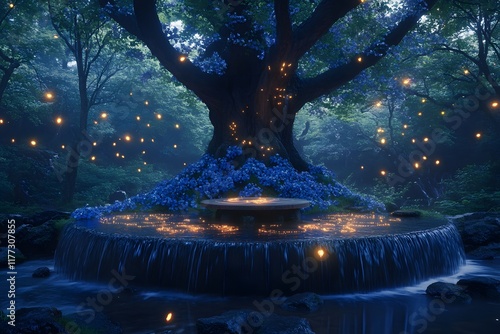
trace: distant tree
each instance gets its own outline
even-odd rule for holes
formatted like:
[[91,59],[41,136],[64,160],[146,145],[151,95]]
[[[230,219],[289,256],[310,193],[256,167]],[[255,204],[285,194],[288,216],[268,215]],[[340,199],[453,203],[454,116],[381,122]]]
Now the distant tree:
[[113,47],[114,41],[112,37],[113,30],[109,19],[94,5],[88,1],[81,0],[69,1],[62,1],[49,0],[49,13],[52,24],[60,40],[62,40],[70,52],[76,64],[76,68],[78,84],[79,106],[79,123],[74,129],[74,138],[70,146],[65,169],[61,174],[63,185],[63,201],[71,202],[74,194],[80,158],[87,156],[92,148],[93,141],[88,134],[89,113],[92,107],[102,102],[102,97],[105,87],[109,81],[123,66],[116,58],[118,53]]
[[144,43],[164,67],[206,104],[214,131],[207,152],[221,156],[229,145],[244,145],[246,155],[264,159],[272,152],[288,158],[297,170],[306,170],[308,166],[297,151],[293,142],[293,126],[295,116],[304,105],[334,91],[357,77],[361,72],[375,64],[413,28],[421,17],[436,4],[437,0],[415,1],[362,1],[356,0],[336,1],[332,0],[314,1],[214,1],[208,2],[186,1],[173,2],[149,0],[134,0],[132,6],[129,1],[99,0],[100,4],[114,20]]

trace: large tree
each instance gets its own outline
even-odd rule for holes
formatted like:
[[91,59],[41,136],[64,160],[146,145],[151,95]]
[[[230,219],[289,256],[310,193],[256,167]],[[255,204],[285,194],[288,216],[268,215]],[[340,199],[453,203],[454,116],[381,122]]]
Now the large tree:
[[[437,0],[370,1],[352,0],[292,1],[288,0],[264,1],[172,1],[138,0],[133,1],[99,0],[100,4],[116,22],[144,43],[165,68],[181,83],[194,92],[207,107],[214,131],[207,151],[217,156],[223,154],[227,146],[244,145],[246,155],[264,159],[272,152],[288,158],[297,170],[306,170],[308,166],[294,147],[293,138],[294,117],[305,104],[334,91],[354,79],[364,70],[374,65],[388,53],[391,47],[398,45],[424,14],[436,4]],[[191,40],[183,41],[188,31],[192,33]],[[189,24],[193,29],[184,29]]]

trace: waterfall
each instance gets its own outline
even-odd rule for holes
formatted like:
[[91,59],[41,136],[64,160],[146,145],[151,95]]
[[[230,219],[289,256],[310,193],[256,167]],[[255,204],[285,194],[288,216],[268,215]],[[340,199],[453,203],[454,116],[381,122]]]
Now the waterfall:
[[57,271],[74,280],[109,282],[117,272],[135,276],[130,284],[160,287],[192,293],[211,293],[225,295],[268,295],[274,291],[289,294],[307,291],[323,294],[337,294],[370,291],[412,285],[435,276],[453,274],[466,261],[460,236],[454,225],[448,223],[434,228],[407,233],[343,238],[324,236],[306,239],[237,241],[230,238],[191,238],[148,236],[138,236],[130,234],[108,233],[77,224],[70,225],[64,230],[55,255],[55,266]]

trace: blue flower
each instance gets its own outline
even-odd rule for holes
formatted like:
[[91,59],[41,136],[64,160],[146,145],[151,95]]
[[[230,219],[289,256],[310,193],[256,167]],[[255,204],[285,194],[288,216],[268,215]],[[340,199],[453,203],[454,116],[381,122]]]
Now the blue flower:
[[351,202],[355,206],[363,206],[368,211],[383,211],[383,205],[374,198],[354,193],[344,186],[336,181],[334,173],[321,166],[310,166],[309,172],[299,172],[293,168],[289,161],[277,155],[271,157],[268,167],[261,161],[250,158],[237,169],[230,161],[243,154],[241,147],[233,146],[227,149],[226,157],[217,159],[210,155],[203,155],[199,161],[187,167],[179,174],[173,178],[159,183],[154,189],[147,193],[134,196],[122,202],[118,202],[100,207],[86,207],[75,210],[71,216],[76,219],[91,219],[115,212],[149,210],[158,207],[171,211],[182,211],[198,207],[198,203],[203,199],[227,197],[237,191],[240,196],[262,196],[265,191],[270,191],[280,197],[289,197],[305,199],[311,201],[311,207],[321,211],[326,211],[339,204],[341,198]]

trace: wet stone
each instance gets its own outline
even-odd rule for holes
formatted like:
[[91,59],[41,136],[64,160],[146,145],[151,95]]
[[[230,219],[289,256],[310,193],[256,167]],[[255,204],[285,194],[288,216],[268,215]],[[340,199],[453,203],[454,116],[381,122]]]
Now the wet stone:
[[50,269],[47,267],[40,267],[35,270],[32,275],[33,278],[45,278],[50,276]]
[[282,305],[283,309],[298,311],[314,311],[318,309],[323,303],[322,298],[318,295],[314,293],[300,293],[287,298]]
[[481,298],[489,300],[500,300],[500,280],[495,279],[490,277],[486,277],[478,276],[477,277],[473,276],[468,278],[462,279],[457,282],[457,284],[465,289],[465,291],[473,297]]
[[434,282],[428,286],[426,290],[426,294],[432,297],[441,299],[443,302],[450,303],[462,303],[467,304],[471,302],[471,296],[466,293],[464,288],[458,285],[452,283],[438,282]]

